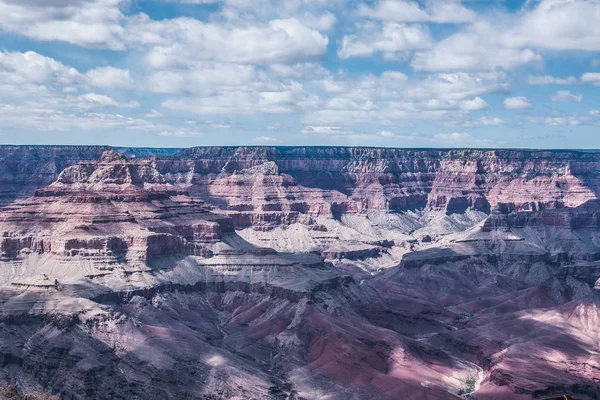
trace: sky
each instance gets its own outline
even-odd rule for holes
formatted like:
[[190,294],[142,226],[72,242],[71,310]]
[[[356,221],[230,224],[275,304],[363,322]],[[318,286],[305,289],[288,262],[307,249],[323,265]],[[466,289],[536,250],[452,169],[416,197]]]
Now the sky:
[[437,148],[457,147],[496,148],[600,148],[600,0],[363,0],[0,0],[0,144],[105,144],[117,146],[182,147],[212,145],[332,145]]

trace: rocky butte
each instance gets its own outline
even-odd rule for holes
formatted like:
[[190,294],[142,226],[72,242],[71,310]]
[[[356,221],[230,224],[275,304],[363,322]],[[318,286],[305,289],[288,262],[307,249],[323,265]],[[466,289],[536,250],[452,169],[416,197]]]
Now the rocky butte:
[[150,149],[91,147],[2,146],[0,152],[0,378],[1,393],[63,399],[468,399],[600,398],[600,151],[457,150],[308,147],[202,147],[187,149]]

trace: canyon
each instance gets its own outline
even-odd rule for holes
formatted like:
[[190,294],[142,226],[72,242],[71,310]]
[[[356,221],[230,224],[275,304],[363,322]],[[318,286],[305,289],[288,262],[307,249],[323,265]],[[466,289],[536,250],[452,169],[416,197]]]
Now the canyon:
[[345,147],[199,147],[184,149],[125,148],[102,146],[0,146],[0,389],[14,397],[70,399],[319,399],[342,400],[385,399],[541,399],[570,395],[575,399],[600,399],[600,151],[351,148]]

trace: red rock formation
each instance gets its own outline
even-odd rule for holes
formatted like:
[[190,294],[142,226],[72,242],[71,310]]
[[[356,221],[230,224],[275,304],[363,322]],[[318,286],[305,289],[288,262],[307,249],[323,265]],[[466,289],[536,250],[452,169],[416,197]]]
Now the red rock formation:
[[1,242],[0,251],[5,257],[15,257],[21,252],[49,253],[65,256],[75,256],[95,258],[102,262],[108,259],[117,262],[122,259],[130,263],[145,263],[155,258],[171,255],[189,254],[206,255],[211,253],[203,244],[217,241],[223,232],[231,231],[232,225],[228,219],[209,213],[210,209],[201,201],[191,199],[183,189],[166,183],[164,178],[155,168],[151,160],[129,160],[114,151],[106,151],[98,161],[79,163],[64,170],[50,186],[37,190],[32,198],[18,202],[4,208],[0,217]]

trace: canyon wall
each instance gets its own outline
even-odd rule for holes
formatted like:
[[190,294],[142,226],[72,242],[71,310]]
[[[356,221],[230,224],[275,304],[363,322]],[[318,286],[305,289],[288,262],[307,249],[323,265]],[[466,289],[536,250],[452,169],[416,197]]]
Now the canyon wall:
[[600,399],[600,339],[597,328],[600,307],[600,151],[465,150],[304,147],[203,147],[184,149],[30,146],[0,146],[0,388],[18,395],[36,394],[68,399],[300,399],[533,399],[569,395],[582,400]]

